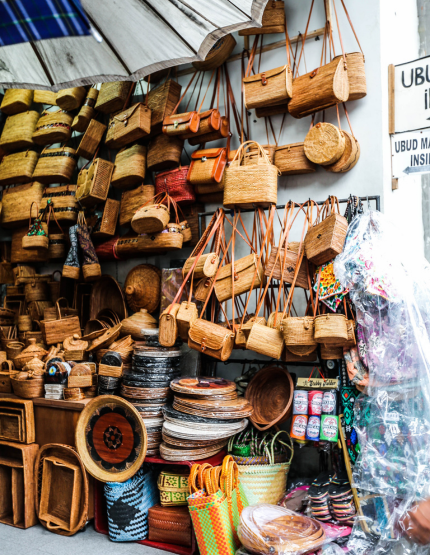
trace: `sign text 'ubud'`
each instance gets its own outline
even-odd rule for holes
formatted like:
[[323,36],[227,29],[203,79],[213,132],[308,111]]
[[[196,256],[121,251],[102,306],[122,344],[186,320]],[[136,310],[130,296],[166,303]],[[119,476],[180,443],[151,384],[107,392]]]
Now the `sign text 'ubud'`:
[[403,64],[395,66],[394,90],[395,120],[395,133],[401,133],[407,131],[411,131],[430,127],[430,56]]

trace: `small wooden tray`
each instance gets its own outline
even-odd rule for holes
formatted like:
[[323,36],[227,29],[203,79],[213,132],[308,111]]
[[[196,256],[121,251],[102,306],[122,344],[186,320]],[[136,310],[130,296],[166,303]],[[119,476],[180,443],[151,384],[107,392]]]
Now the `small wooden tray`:
[[[21,428],[22,430],[21,439],[14,439],[14,441],[31,444],[35,442],[35,427],[34,418],[33,403],[31,400],[7,398],[0,398],[0,419],[2,414],[17,414],[21,415]],[[0,440],[7,439],[2,436],[0,430]]]
[[0,412],[0,438],[9,441],[23,442],[22,425],[22,415],[17,413],[5,412]]

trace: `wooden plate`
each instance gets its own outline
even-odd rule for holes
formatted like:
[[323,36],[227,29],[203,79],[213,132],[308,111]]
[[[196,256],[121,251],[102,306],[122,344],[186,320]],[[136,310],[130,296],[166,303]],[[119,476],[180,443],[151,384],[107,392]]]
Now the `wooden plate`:
[[189,399],[208,400],[227,401],[234,400],[238,398],[237,390],[233,392],[224,394],[216,395],[188,395],[181,393],[175,392],[175,397],[179,399]]
[[[171,382],[171,388],[173,391],[189,395],[203,395],[207,396],[227,394],[236,391],[236,384],[233,382],[219,378],[207,377],[182,377],[176,379]],[[196,380],[198,380],[198,384],[194,384]]]
[[128,402],[118,397],[109,395],[102,395],[89,402],[80,415],[77,425],[75,435],[76,447],[88,472],[95,478],[104,482],[124,482],[134,475],[141,466],[146,455],[147,445],[147,435],[145,425],[138,411]]
[[88,351],[93,351],[106,348],[114,342],[119,336],[121,328],[121,323],[111,328],[107,329],[103,334],[95,339],[87,350]]
[[[182,398],[175,396],[174,399],[176,405],[194,409],[221,412],[230,412],[246,410],[252,410],[252,407],[248,401],[242,397],[232,400],[223,401],[215,400],[202,400],[198,399]],[[177,407],[173,407],[179,410]]]
[[190,461],[199,460],[213,456],[220,452],[225,447],[225,442],[218,444],[218,446],[209,448],[207,447],[199,449],[176,449],[169,447],[166,443],[161,443],[159,448],[161,457],[168,461]]

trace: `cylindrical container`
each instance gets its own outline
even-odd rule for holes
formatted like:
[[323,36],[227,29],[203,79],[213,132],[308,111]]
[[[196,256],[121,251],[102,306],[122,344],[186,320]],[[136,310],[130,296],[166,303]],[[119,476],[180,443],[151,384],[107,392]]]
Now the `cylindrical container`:
[[295,392],[294,390],[293,412],[294,415],[302,414],[303,415],[308,415],[308,391],[296,390]]
[[309,416],[306,430],[306,434],[305,438],[309,441],[318,442],[320,438],[321,417],[317,416]]
[[293,439],[299,443],[306,443],[306,431],[308,420],[308,415],[294,415],[292,421],[291,431],[290,435]]
[[322,412],[322,408],[323,392],[318,390],[312,390],[314,391],[309,391],[308,396],[308,412],[309,416],[321,416]]
[[326,441],[336,443],[338,440],[339,417],[331,415],[322,415],[321,420],[320,441]]
[[322,404],[322,415],[337,415],[337,392],[334,390],[330,390],[324,392]]

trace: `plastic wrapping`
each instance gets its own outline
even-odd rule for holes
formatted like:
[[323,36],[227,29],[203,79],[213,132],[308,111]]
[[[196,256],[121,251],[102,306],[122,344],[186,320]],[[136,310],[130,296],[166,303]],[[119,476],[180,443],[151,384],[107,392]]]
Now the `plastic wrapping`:
[[411,521],[404,518],[408,511],[430,497],[430,267],[423,257],[418,256],[410,245],[402,245],[401,226],[393,227],[380,212],[371,211],[355,218],[349,227],[343,253],[335,259],[334,268],[336,276],[349,293],[356,310],[358,356],[368,371],[368,384],[356,401],[354,426],[357,432],[361,450],[354,468],[353,477],[354,486],[369,492],[364,501],[366,514],[357,520],[349,546],[352,553],[363,554],[394,553],[411,554],[430,553],[430,547],[423,548],[400,537],[413,535]]

